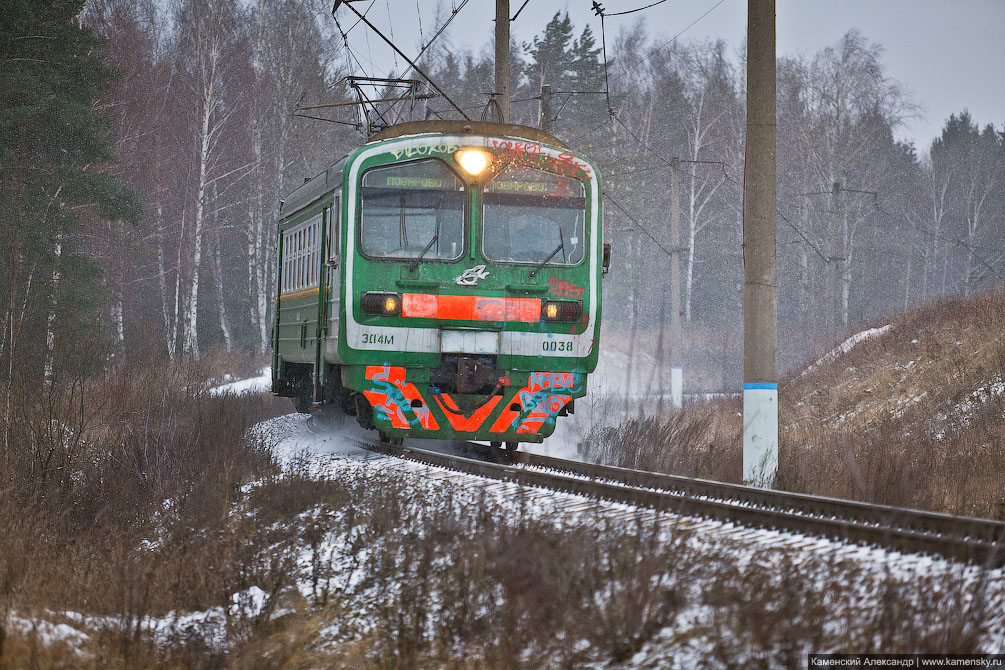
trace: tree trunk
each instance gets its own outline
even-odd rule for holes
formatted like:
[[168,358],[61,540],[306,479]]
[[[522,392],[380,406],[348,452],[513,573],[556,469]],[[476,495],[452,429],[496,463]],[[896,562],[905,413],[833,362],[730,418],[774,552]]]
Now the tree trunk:
[[193,236],[193,247],[191,277],[185,313],[183,336],[183,351],[185,355],[195,358],[199,358],[199,351],[197,333],[198,328],[197,317],[201,263],[202,257],[202,225],[203,207],[201,203],[197,205]]
[[184,335],[184,354],[195,358],[199,358],[198,333],[198,304],[203,235],[211,144],[211,132],[210,123],[216,104],[215,89],[216,59],[218,55],[214,49],[209,57],[209,72],[204,74],[203,89],[201,103],[201,122],[199,140],[199,171],[194,224],[193,225],[193,246],[191,276],[185,320]]
[[847,209],[842,214],[843,257],[841,264],[841,323],[844,329],[847,329],[850,321],[849,316],[849,308],[850,288],[852,275],[851,270],[854,250],[853,249],[853,235],[849,229]]
[[943,243],[944,250],[943,251],[943,262],[941,282],[941,295],[946,295],[947,287],[948,271],[950,252],[948,240]]
[[696,178],[693,164],[691,170],[689,209],[688,240],[684,302],[685,319],[689,324],[692,320],[692,297],[694,266],[694,255],[696,232],[696,213],[695,209],[696,195]]
[[636,247],[633,266],[632,289],[630,297],[630,329],[628,347],[628,360],[626,370],[625,411],[627,412],[631,404],[632,386],[634,373],[633,368],[635,349],[638,330],[638,297],[640,292],[643,261],[641,235],[636,230]]
[[123,360],[124,350],[124,325],[123,302],[123,291],[120,283],[113,289],[114,297],[111,306],[111,313],[112,319],[115,329],[115,337],[116,349],[115,358],[120,361]]
[[[259,296],[259,311],[263,317],[260,322],[261,352],[265,353],[271,345],[270,333],[272,318],[270,312],[272,292],[276,286],[276,275],[278,246],[276,240],[277,235],[275,228],[270,228],[267,234],[263,225],[260,243],[263,249],[263,259],[257,268],[263,279],[261,284],[263,288]],[[275,199],[274,197],[272,225],[280,219],[280,203],[285,185],[285,146],[287,142],[287,125],[285,118],[280,120],[277,136],[277,166]]]
[[258,104],[261,93],[261,79],[263,67],[264,18],[265,0],[258,0],[256,19],[257,32],[252,55],[253,90],[251,115],[251,130],[253,169],[251,176],[251,195],[249,199],[248,234],[248,272],[249,304],[252,327],[258,329],[260,352],[265,353],[268,341],[267,336],[268,331],[266,287],[264,283],[263,266],[265,262],[262,245],[263,221],[262,139],[261,122],[261,111]]
[[[680,316],[681,309],[680,254],[680,163],[676,159],[672,161],[671,172],[671,209],[670,216],[671,228],[670,232],[671,254],[670,282],[671,304],[671,366],[678,366],[683,367],[682,362],[683,334]],[[673,404],[676,409],[681,409],[683,399],[673,390]],[[661,379],[661,401],[658,410],[662,410],[662,398],[665,387],[662,383],[662,369],[663,363],[661,359],[660,363]],[[661,345],[662,343],[662,327],[664,303],[661,302]],[[673,371],[670,383],[677,389],[673,382]]]
[[[169,358],[173,361],[176,355],[177,313],[177,292],[178,288],[177,281],[175,288],[176,294],[174,302],[174,319],[172,315],[172,310],[169,302],[167,280],[167,271],[165,263],[166,256],[164,238],[163,205],[159,198],[156,206],[157,218],[157,238],[156,251],[158,266],[158,287],[160,292],[162,313],[165,330],[165,337]],[[175,272],[179,274],[180,268],[176,267]]]
[[840,230],[839,216],[841,183],[834,181],[832,187],[828,220],[830,235],[828,266],[827,309],[828,336],[831,341],[837,340],[838,286],[839,276]]
[[917,231],[912,221],[911,238],[907,247],[907,252],[905,284],[905,290],[903,308],[906,312],[910,302],[913,259],[915,247],[915,243],[917,236]]
[[19,245],[15,240],[10,246],[9,298],[6,333],[8,363],[7,378],[5,393],[4,430],[4,455],[10,455],[10,433],[12,410],[12,397],[13,373],[15,365],[16,341],[15,306],[18,294],[17,280],[20,261],[20,252]]
[[212,257],[216,279],[215,286],[216,299],[218,304],[218,312],[221,331],[224,341],[225,349],[229,354],[233,349],[233,344],[231,330],[227,313],[224,286],[224,277],[221,253],[221,241],[219,231],[214,234],[214,243],[212,246]]
[[60,275],[59,266],[61,259],[62,244],[61,237],[57,235],[54,247],[55,263],[55,269],[53,270],[51,291],[52,295],[46,320],[46,350],[44,368],[44,381],[49,384],[52,380],[53,362],[55,347],[55,334],[56,312]]

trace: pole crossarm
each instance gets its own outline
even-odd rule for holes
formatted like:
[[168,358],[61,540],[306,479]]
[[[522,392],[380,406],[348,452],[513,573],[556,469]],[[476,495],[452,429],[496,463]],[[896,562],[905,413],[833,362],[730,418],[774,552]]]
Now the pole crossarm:
[[[357,101],[345,101],[347,102],[330,103],[314,105],[299,106],[295,108],[295,112],[307,110],[355,106],[360,103]],[[412,99],[409,95],[395,97],[368,100],[369,103],[399,102]],[[413,97],[417,100],[428,99],[439,97],[435,94],[420,94]]]

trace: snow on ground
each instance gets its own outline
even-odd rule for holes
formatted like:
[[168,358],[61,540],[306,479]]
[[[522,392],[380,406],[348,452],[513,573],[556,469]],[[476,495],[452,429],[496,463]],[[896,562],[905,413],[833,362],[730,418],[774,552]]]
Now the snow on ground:
[[801,374],[802,377],[823,365],[834,361],[841,356],[848,353],[857,345],[864,341],[876,338],[881,336],[893,328],[892,324],[888,324],[880,327],[868,329],[855,334],[848,338],[837,347],[804,370]]
[[[977,388],[956,405],[950,407],[944,411],[937,412],[935,416],[935,426],[944,426],[948,422],[963,427],[967,427],[971,425],[973,415],[985,404],[1005,394],[1005,376],[1001,376]],[[943,438],[946,430],[942,429],[934,433],[939,440]]]
[[90,636],[74,627],[64,623],[55,623],[39,618],[26,619],[13,612],[6,617],[6,627],[9,632],[28,638],[34,636],[40,645],[47,647],[59,644],[65,644],[77,654],[82,655],[79,647],[89,641]]
[[[271,388],[271,368],[267,367],[261,370],[259,376],[215,386],[209,389],[210,395],[218,395],[231,394],[238,395],[268,392]],[[225,379],[230,377],[228,374]]]
[[[548,520],[561,527],[599,524],[601,519],[624,521],[624,515],[636,511],[630,506],[492,480],[375,454],[353,445],[349,440],[373,438],[373,433],[361,430],[351,417],[324,422],[295,413],[268,421],[257,427],[261,435],[278,438],[274,451],[285,464],[307,464],[312,474],[334,476],[351,472],[355,478],[381,477],[390,473],[408,478],[414,501],[429,501],[448,494],[456,507],[483,506],[498,520],[512,519],[521,514],[540,520]],[[982,574],[980,569],[935,557],[899,553],[877,548],[845,544],[825,538],[798,536],[773,530],[752,529],[728,523],[647,512],[645,518],[661,520],[667,543],[678,537],[683,527],[686,546],[707,557],[713,574],[716,560],[740,566],[758,566],[770,574],[780,566],[813,563],[812,559],[847,560],[863,567],[855,588],[856,602],[849,605],[856,608],[879,607],[883,581],[893,575],[898,582],[908,583],[941,576],[961,576],[972,583],[985,579],[998,584],[1005,583],[1005,569]],[[696,592],[689,606],[623,668],[665,667],[688,668],[707,656],[701,637],[679,642],[679,632],[708,626],[710,613]],[[305,570],[320,559],[322,563],[354,569],[361,564],[359,557],[346,553],[351,544],[347,538],[331,536],[319,548],[304,547],[297,563]],[[1000,612],[986,637],[986,649],[1005,653],[1005,627]],[[310,601],[315,584],[303,577],[298,582],[302,595]],[[991,611],[1004,605],[1002,589],[992,589]],[[438,446],[416,439],[415,447],[449,449],[449,442]],[[356,584],[362,576],[350,573],[346,582]],[[806,579],[826,580],[827,576],[809,574]]]
[[[375,433],[361,429],[353,417],[289,414],[260,423],[253,432],[270,444],[283,469],[365,485],[396,478],[409,493],[405,506],[445,505],[457,510],[477,509],[496,523],[512,523],[518,518],[538,520],[561,528],[606,526],[612,522],[625,529],[635,528],[633,519],[659,523],[663,542],[682,542],[683,555],[702,557],[695,574],[685,585],[687,594],[685,607],[628,662],[615,666],[627,670],[654,667],[687,668],[707,661],[710,642],[702,631],[711,630],[716,612],[702,601],[701,592],[721,569],[748,567],[780,581],[792,577],[792,570],[821,594],[834,577],[827,565],[847,562],[859,566],[848,602],[829,606],[851,608],[848,612],[828,611],[833,620],[881,608],[886,579],[909,584],[942,577],[961,578],[972,584],[985,580],[992,585],[988,610],[993,613],[981,643],[985,652],[1005,652],[1005,626],[1002,622],[1004,570],[983,573],[977,568],[929,556],[905,555],[885,550],[671,514],[636,510],[630,506],[488,479],[373,453],[358,446],[357,440],[372,440]],[[354,631],[364,630],[390,589],[402,588],[400,584],[367,586],[364,577],[370,545],[358,541],[367,528],[344,523],[347,508],[321,515],[321,509],[307,511],[285,523],[293,525],[324,519],[329,531],[311,544],[301,537],[294,549],[295,589],[309,604],[318,602],[317,565],[329,566],[323,589],[338,591],[347,611],[354,611]],[[147,617],[140,626],[160,644],[196,636],[215,649],[227,649],[228,619],[257,617],[278,594],[270,594],[254,585],[231,596],[229,605],[196,612],[172,612],[162,617]],[[46,644],[63,642],[73,649],[89,640],[87,631],[126,625],[122,620],[63,612],[31,620],[9,616],[9,627],[25,634],[33,630]],[[335,620],[324,631],[324,638],[334,646],[346,640],[345,622]],[[415,440],[415,446],[449,450],[456,445]],[[244,487],[245,494],[260,484],[254,481]],[[277,608],[272,619],[289,611]],[[55,622],[68,621],[83,629]]]

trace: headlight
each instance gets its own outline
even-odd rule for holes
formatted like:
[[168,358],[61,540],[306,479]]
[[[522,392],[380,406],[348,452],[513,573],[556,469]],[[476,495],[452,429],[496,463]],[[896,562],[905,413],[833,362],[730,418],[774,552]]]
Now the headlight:
[[580,302],[574,301],[545,301],[542,306],[542,320],[552,322],[574,322],[579,320],[582,315],[582,306]]
[[361,308],[364,313],[368,314],[394,316],[399,315],[401,311],[401,296],[398,294],[388,293],[366,292],[361,296]]
[[455,153],[455,158],[463,169],[471,176],[478,176],[484,171],[491,161],[491,156],[488,152],[478,149],[465,149]]

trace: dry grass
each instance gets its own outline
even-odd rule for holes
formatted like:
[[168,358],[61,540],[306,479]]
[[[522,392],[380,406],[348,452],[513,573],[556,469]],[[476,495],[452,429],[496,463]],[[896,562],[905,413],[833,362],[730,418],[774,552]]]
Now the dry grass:
[[739,558],[734,547],[684,533],[668,534],[649,524],[619,524],[587,517],[577,520],[515,512],[501,516],[494,506],[457,504],[468,498],[444,484],[434,491],[398,474],[337,475],[331,480],[313,480],[300,472],[294,479],[277,479],[249,500],[256,519],[288,517],[310,552],[327,541],[342,548],[337,557],[352,557],[351,568],[319,550],[306,577],[312,582],[312,605],[239,645],[231,659],[262,659],[259,666],[236,663],[227,667],[272,667],[514,669],[601,667],[632,667],[637,653],[659,668],[658,659],[695,658],[716,667],[793,667],[803,664],[807,650],[970,651],[980,650],[989,615],[1000,603],[987,602],[983,585],[951,572],[888,573],[832,556],[796,554],[770,548]]
[[[861,342],[848,353],[809,371],[791,373],[780,381],[781,450],[777,486],[790,490],[969,515],[1005,518],[1005,334],[1005,294],[992,292],[962,300],[945,300],[912,310],[892,320],[893,328],[881,337]],[[618,428],[597,430],[590,440],[589,451],[606,462],[734,482],[740,479],[741,406],[738,400],[719,400],[655,418],[630,420]]]
[[[0,469],[0,668],[575,668],[594,663],[620,668],[639,653],[652,660],[696,653],[714,667],[767,667],[800,664],[807,650],[976,651],[987,637],[988,614],[1003,604],[957,574],[877,575],[854,563],[767,550],[739,561],[731,548],[657,533],[654,528],[497,513],[490,504],[458,505],[450,489],[417,495],[413,479],[391,476],[317,478],[306,468],[278,471],[266,446],[245,438],[249,425],[289,410],[287,402],[266,396],[211,398],[202,381],[229,368],[222,360],[196,367],[153,366],[115,371],[99,378],[67,378],[44,388],[23,381],[22,401],[10,420],[17,447],[4,453]],[[1003,397],[990,397],[963,414],[951,411],[1005,369],[1000,333],[1005,302],[1000,295],[944,304],[905,315],[887,337],[860,345],[834,365],[783,381],[784,447],[780,483],[796,489],[957,511],[991,512],[1002,506]],[[729,480],[739,477],[739,402],[726,400],[655,419],[633,419],[614,431],[598,425],[590,449],[619,464]],[[194,611],[221,615],[219,639],[207,639],[208,624],[153,633],[152,622]],[[268,596],[261,611],[232,610],[235,596],[254,588]],[[53,642],[52,626],[66,623],[84,635]],[[882,398],[888,408],[923,391],[928,395],[885,412],[861,398]],[[340,546],[342,562],[325,552]]]
[[[244,439],[247,428],[280,409],[270,397],[214,398],[205,393],[200,368],[175,366],[152,366],[144,368],[118,369],[97,378],[60,378],[48,387],[19,379],[21,402],[9,418],[13,443],[0,461],[0,623],[10,614],[25,618],[51,611],[78,611],[93,616],[114,616],[119,622],[91,638],[96,658],[108,658],[108,667],[159,657],[137,626],[144,618],[177,610],[201,609],[236,591],[249,572],[262,569],[248,540],[256,531],[252,528],[226,528],[230,509],[243,481],[275,470],[266,447]],[[41,648],[31,643],[28,658],[18,651],[26,641],[0,635],[0,659],[17,668],[26,660],[27,667],[60,667],[64,662],[55,656],[42,663],[30,660]],[[63,667],[78,667],[76,656]]]
[[[238,467],[221,457],[204,464],[206,484],[164,506],[162,500],[129,514],[130,523],[63,537],[37,532],[29,564],[4,589],[5,612],[36,622],[38,633],[10,629],[0,652],[2,667],[51,668],[335,668],[372,670],[393,668],[508,669],[631,667],[637,653],[657,664],[681,655],[721,668],[798,666],[808,650],[977,651],[986,637],[988,613],[1002,604],[988,601],[984,586],[955,573],[883,574],[846,559],[764,550],[739,558],[734,547],[681,532],[669,534],[648,523],[624,524],[598,518],[560,519],[514,506],[507,512],[470,494],[454,485],[417,486],[416,478],[390,472],[345,470],[323,479],[298,466],[280,474],[252,443],[239,452],[244,464]],[[207,625],[154,639],[150,617],[230,606],[233,594],[258,587],[269,599],[260,612],[229,614],[219,641],[206,640]],[[46,642],[45,627],[66,622],[89,637],[67,644]],[[239,472],[257,482],[243,490],[222,474]],[[221,434],[202,447],[228,451]],[[84,612],[91,621],[83,625],[66,611]]]

